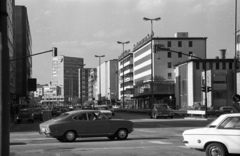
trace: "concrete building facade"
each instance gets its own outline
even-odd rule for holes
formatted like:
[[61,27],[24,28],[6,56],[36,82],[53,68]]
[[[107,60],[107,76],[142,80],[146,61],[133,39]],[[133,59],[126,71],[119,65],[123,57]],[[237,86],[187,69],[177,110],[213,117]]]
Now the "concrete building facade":
[[118,63],[118,70],[119,78],[118,76],[119,81],[118,86],[119,90],[118,91],[118,98],[119,96],[122,104],[123,104],[123,94],[124,96],[124,106],[127,106],[132,105],[133,101],[131,98],[132,98],[134,94],[133,93],[133,56],[132,52],[130,50],[126,50],[119,56]]
[[[155,103],[164,102],[164,100],[171,101],[174,97],[175,88],[175,83],[174,64],[190,59],[184,55],[180,54],[176,54],[172,52],[168,51],[156,51],[153,45],[158,44],[173,51],[181,52],[187,55],[194,55],[204,59],[206,58],[206,37],[189,37],[187,32],[183,32],[181,33],[176,33],[175,37],[153,37],[153,34],[146,37],[136,44],[133,49],[133,54],[134,82],[133,80],[134,88],[134,98],[135,100],[134,107],[141,108],[150,108],[151,103]],[[151,87],[151,82],[153,83],[153,87]]]
[[[117,93],[117,79],[118,75],[116,74],[118,69],[118,60],[116,59],[113,60],[105,61],[97,67],[97,77],[96,90],[96,94],[95,100],[99,101],[111,101],[109,100],[114,99],[117,98],[110,93]],[[99,96],[101,92],[101,97],[99,97]],[[101,69],[101,73],[100,71]],[[101,90],[99,89],[101,88]],[[101,87],[100,86],[101,84]]]

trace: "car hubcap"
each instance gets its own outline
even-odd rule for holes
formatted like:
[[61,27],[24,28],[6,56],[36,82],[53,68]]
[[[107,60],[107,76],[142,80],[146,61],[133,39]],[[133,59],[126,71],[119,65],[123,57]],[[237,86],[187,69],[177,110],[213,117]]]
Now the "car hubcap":
[[222,156],[222,152],[221,149],[215,146],[213,146],[210,150],[210,152],[211,156]]
[[73,140],[75,136],[76,135],[72,132],[68,132],[66,136],[67,140]]
[[126,135],[126,131],[122,130],[119,131],[119,136],[120,138],[124,138]]

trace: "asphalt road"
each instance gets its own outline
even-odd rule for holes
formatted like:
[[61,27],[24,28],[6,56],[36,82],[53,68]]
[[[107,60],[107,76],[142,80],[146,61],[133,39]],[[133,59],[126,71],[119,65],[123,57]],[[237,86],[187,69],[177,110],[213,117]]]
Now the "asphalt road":
[[13,156],[96,156],[123,156],[163,156],[204,156],[206,153],[186,148],[182,141],[182,132],[187,129],[206,126],[212,120],[188,120],[179,118],[171,119],[151,119],[146,114],[124,113],[117,112],[114,118],[127,119],[134,122],[134,131],[129,135],[128,139],[123,141],[116,140],[110,141],[107,137],[91,138],[80,138],[72,143],[65,143],[59,142],[55,139],[51,138],[46,138],[43,136],[38,134],[38,126],[41,121],[36,121],[34,124],[26,123],[16,124],[11,127],[10,140],[10,155]]

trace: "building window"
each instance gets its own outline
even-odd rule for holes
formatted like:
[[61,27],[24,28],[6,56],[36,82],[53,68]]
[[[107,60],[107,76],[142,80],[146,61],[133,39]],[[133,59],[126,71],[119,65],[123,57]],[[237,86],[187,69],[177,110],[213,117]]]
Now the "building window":
[[193,42],[191,41],[189,41],[189,47],[192,47],[193,46]]
[[178,41],[178,47],[182,47],[182,41]]
[[232,64],[233,63],[229,62],[229,69],[232,69]]
[[209,62],[209,69],[213,69],[213,65],[212,62]]
[[172,79],[172,73],[168,73],[168,79]]
[[226,69],[226,63],[224,62],[222,62],[222,69]]
[[171,47],[171,41],[168,41],[167,44],[168,47]]
[[196,69],[199,69],[199,62],[196,62]]
[[179,52],[178,54],[178,58],[182,58],[182,52]]
[[171,62],[168,62],[168,68],[172,68],[172,66]]
[[216,62],[216,69],[219,69],[219,62]]
[[171,52],[168,52],[168,58],[171,58]]

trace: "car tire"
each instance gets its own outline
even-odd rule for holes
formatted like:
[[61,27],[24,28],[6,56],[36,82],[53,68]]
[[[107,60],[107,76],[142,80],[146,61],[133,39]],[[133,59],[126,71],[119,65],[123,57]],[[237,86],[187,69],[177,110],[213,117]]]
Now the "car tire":
[[114,135],[112,136],[108,136],[108,139],[113,140],[114,140],[116,136]]
[[127,139],[128,135],[128,131],[125,129],[119,129],[116,134],[117,139],[119,140],[123,140]]
[[217,154],[215,153],[219,153],[219,155],[223,156],[227,156],[228,153],[227,150],[224,145],[223,145],[219,143],[212,143],[208,145],[206,149],[206,156],[213,156]]
[[69,142],[74,142],[76,140],[77,136],[76,132],[71,130],[69,131],[67,131],[64,135],[64,136],[63,140]]

